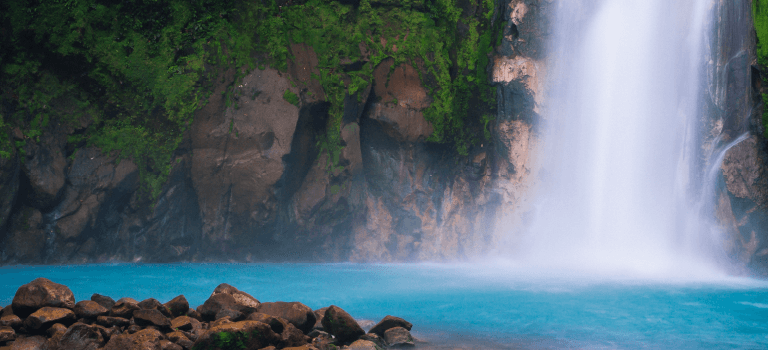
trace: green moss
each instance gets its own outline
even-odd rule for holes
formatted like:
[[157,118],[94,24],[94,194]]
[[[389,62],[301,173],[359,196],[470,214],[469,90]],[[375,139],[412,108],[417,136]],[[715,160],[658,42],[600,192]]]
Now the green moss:
[[298,107],[299,105],[299,96],[289,90],[286,90],[283,95],[283,99],[285,100],[291,104]]
[[[757,60],[759,65],[764,69],[768,66],[768,0],[753,0],[752,5],[753,17],[757,38]],[[763,110],[762,121],[764,136],[768,139],[768,97],[766,94],[762,94],[763,104],[764,105]]]

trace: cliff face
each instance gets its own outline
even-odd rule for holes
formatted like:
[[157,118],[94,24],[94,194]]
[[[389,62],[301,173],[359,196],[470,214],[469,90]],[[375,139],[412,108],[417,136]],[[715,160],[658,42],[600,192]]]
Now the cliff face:
[[[311,46],[293,43],[287,72],[264,67],[237,79],[234,71],[223,72],[215,81],[208,103],[194,114],[194,122],[175,153],[169,179],[155,202],[139,189],[139,170],[134,162],[85,147],[67,158],[67,136],[77,132],[78,126],[51,121],[39,140],[28,139],[24,155],[14,154],[0,163],[0,228],[0,260],[3,264],[126,261],[286,260],[291,261],[406,261],[463,259],[491,249],[500,240],[494,225],[503,215],[517,216],[533,174],[532,150],[537,141],[535,126],[542,97],[545,2],[515,0],[497,7],[494,19],[502,23],[503,38],[490,59],[486,75],[498,91],[498,115],[484,121],[488,139],[479,141],[460,157],[452,147],[427,142],[434,129],[423,113],[434,101],[429,77],[423,78],[424,62],[397,63],[389,58],[376,65],[371,85],[344,98],[341,131],[343,149],[337,154],[325,151],[320,141],[329,117],[325,91],[316,79],[318,59]],[[368,58],[363,51],[359,62],[344,62],[347,71],[366,63]],[[287,90],[298,96],[298,103],[286,98]],[[480,7],[462,9],[466,13],[479,13]],[[79,127],[85,128],[91,122],[86,116]]]
[[761,93],[767,92],[763,82],[768,75],[766,69],[757,64],[755,31],[752,21],[752,1],[719,1],[718,5],[717,30],[714,41],[715,73],[716,78],[710,90],[714,91],[713,104],[717,106],[711,134],[720,136],[725,144],[742,136],[743,140],[726,151],[719,173],[715,206],[716,216],[724,233],[726,251],[738,268],[762,275],[768,275],[768,178],[765,173],[768,168],[768,143],[763,132],[764,128],[761,118],[765,107],[760,97]]
[[[217,77],[207,104],[195,113],[194,121],[174,155],[173,168],[156,201],[151,201],[139,188],[139,169],[135,163],[88,147],[68,156],[66,137],[91,123],[84,117],[79,125],[49,123],[39,140],[27,140],[25,152],[0,161],[0,264],[123,261],[387,261],[461,260],[491,250],[515,237],[515,230],[524,228],[530,199],[540,176],[535,155],[540,139],[547,62],[545,52],[552,2],[545,0],[512,0],[499,5],[494,19],[502,22],[503,38],[489,59],[487,78],[497,90],[496,115],[482,126],[489,138],[479,140],[460,157],[453,148],[427,141],[434,130],[424,111],[435,102],[429,78],[420,77],[425,62],[384,60],[375,67],[371,84],[344,98],[340,130],[343,147],[337,155],[324,149],[321,141],[329,118],[330,100],[314,76],[319,75],[317,54],[306,44],[290,45],[291,60],[283,73],[268,66],[249,72],[240,80],[232,69]],[[765,140],[760,131],[760,76],[765,76],[754,60],[754,36],[744,36],[749,30],[749,1],[722,1],[715,67],[721,71],[725,93],[712,101],[722,113],[712,119],[713,134],[721,134],[725,143],[749,131],[751,136],[728,151],[722,164],[716,212],[727,233],[728,254],[753,270],[764,273],[768,267],[768,225]],[[358,62],[342,62],[349,71],[369,60],[362,51]],[[299,98],[290,102],[287,91]]]

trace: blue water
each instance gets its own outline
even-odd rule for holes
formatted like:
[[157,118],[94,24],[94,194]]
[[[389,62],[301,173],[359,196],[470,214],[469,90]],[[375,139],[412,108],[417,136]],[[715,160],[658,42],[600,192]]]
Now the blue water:
[[203,303],[218,284],[227,283],[249,293],[261,301],[300,301],[315,309],[333,304],[340,306],[357,318],[376,321],[388,314],[403,317],[414,324],[413,335],[430,343],[422,347],[504,348],[733,349],[768,348],[768,282],[743,278],[721,278],[687,282],[652,280],[615,279],[528,274],[494,270],[493,266],[417,264],[173,264],[163,265],[110,264],[101,265],[0,267],[0,306],[9,304],[19,286],[41,276],[71,287],[77,300],[89,299],[93,292],[116,298],[131,297],[138,300],[153,297],[163,302],[183,293],[193,307]]

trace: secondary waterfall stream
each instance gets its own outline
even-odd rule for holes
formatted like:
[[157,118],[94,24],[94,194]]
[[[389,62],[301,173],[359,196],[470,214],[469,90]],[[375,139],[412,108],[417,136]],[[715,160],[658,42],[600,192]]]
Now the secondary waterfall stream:
[[544,146],[539,152],[543,175],[533,219],[523,240],[522,259],[535,266],[655,274],[673,271],[704,271],[712,239],[707,222],[702,222],[698,203],[703,186],[699,130],[704,118],[703,101],[705,70],[709,53],[707,44],[713,5],[711,1],[625,0],[560,1],[553,22],[549,85],[544,117]]

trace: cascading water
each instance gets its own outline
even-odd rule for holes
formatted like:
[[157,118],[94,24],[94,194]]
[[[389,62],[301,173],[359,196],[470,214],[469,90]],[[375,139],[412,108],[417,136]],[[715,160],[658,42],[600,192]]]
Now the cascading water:
[[523,242],[522,259],[532,265],[655,274],[696,268],[705,259],[708,234],[701,233],[700,214],[695,203],[701,190],[699,125],[703,119],[702,98],[704,70],[708,55],[706,42],[713,5],[710,1],[628,0],[579,0],[560,2],[557,6],[550,57],[551,70],[545,113],[545,146],[540,151],[541,167],[546,175],[538,193],[535,217]]

